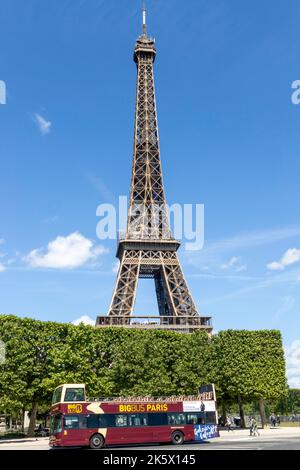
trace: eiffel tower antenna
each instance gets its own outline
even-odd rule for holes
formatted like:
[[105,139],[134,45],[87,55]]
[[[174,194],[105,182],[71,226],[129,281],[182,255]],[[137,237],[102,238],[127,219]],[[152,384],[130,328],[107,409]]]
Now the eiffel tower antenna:
[[[117,256],[120,264],[112,297],[107,316],[97,316],[96,326],[132,326],[132,319],[136,323],[135,318],[142,318],[132,316],[139,278],[154,279],[159,313],[158,329],[167,328],[189,332],[195,329],[204,329],[209,332],[212,330],[210,317],[204,317],[199,315],[183,273],[177,253],[181,243],[171,235],[161,165],[153,68],[156,54],[154,39],[148,37],[146,27],[146,9],[143,5],[142,35],[136,41],[133,58],[137,68],[136,100],[131,185],[126,234],[118,240]],[[153,316],[148,316],[149,327],[153,327]],[[148,317],[143,316],[143,321]]]
[[147,36],[147,31],[146,20],[146,16],[147,10],[146,9],[145,2],[143,2],[142,13],[142,34],[145,39]]

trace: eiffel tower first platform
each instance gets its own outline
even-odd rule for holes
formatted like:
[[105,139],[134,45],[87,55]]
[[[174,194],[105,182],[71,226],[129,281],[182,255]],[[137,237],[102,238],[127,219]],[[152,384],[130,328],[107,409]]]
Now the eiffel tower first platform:
[[[169,329],[187,333],[199,329],[205,329],[209,334],[212,330],[211,317],[204,317],[199,315],[183,274],[177,254],[180,242],[174,239],[171,234],[167,212],[160,157],[153,69],[156,53],[155,40],[147,36],[146,23],[146,11],[143,9],[143,26],[142,35],[137,39],[134,51],[134,61],[137,66],[137,79],[133,158],[130,199],[126,235],[118,241],[117,256],[120,261],[120,265],[108,315],[97,317],[96,327],[119,326],[130,328],[155,329]],[[159,316],[132,316],[139,278],[154,279],[159,312]]]

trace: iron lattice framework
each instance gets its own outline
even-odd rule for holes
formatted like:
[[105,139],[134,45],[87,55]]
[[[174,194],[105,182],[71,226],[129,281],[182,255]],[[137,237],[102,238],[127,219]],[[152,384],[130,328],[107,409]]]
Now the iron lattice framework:
[[[198,316],[197,310],[183,274],[177,254],[180,243],[172,237],[170,229],[165,197],[160,156],[153,69],[156,53],[154,40],[148,37],[146,32],[145,11],[143,17],[143,33],[137,40],[134,51],[134,60],[137,66],[136,106],[135,115],[133,161],[131,184],[130,201],[126,234],[123,239],[119,239],[117,255],[120,261],[120,265],[108,315],[116,320],[122,318],[122,323],[129,323],[133,311],[137,288],[138,278],[154,278],[160,317],[170,318],[170,325],[175,317],[193,318]],[[203,326],[210,325],[209,317],[203,317]],[[113,324],[119,323],[115,320]]]

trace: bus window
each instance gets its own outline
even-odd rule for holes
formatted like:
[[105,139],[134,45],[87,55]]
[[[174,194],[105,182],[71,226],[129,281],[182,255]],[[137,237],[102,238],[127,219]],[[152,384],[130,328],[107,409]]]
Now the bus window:
[[84,389],[82,388],[67,388],[65,394],[64,401],[67,402],[76,402],[85,401],[85,396]]
[[197,424],[198,418],[197,414],[195,414],[187,413],[186,416],[187,424],[193,424],[193,425]]
[[116,415],[115,418],[115,423],[116,427],[126,427],[128,425],[127,422],[127,415]]
[[166,425],[168,424],[168,420],[167,413],[149,413],[148,416],[148,425],[151,426],[157,426]]
[[168,424],[171,425],[182,425],[186,424],[185,415],[182,413],[169,413],[168,416]]
[[206,412],[206,424],[216,424],[216,413],[212,411],[210,412]]
[[115,423],[114,415],[112,414],[105,414],[103,415],[98,415],[98,427],[102,428],[113,427],[114,427]]
[[197,413],[197,424],[205,424],[205,413]]
[[99,419],[98,415],[94,414],[87,416],[87,427],[90,428],[98,428],[99,426]]
[[61,402],[61,398],[62,390],[63,387],[59,387],[54,391],[52,399],[52,405],[56,403],[57,403]]
[[146,414],[136,414],[132,415],[129,415],[129,426],[146,426],[148,425],[148,421],[147,416]]
[[73,416],[65,416],[64,419],[64,429],[78,429],[79,427],[79,416],[75,416],[77,415]]
[[82,429],[86,429],[87,427],[87,415],[79,415],[79,428]]
[[105,415],[90,414],[92,415],[87,415],[87,428],[91,429],[96,428],[102,428],[113,427],[115,426],[115,422],[114,415],[110,414]]
[[68,415],[64,417],[64,429],[86,429],[87,427],[87,416],[85,415]]
[[60,414],[55,414],[51,419],[51,424],[50,428],[51,430],[51,434],[53,434],[58,433],[62,431],[62,415]]

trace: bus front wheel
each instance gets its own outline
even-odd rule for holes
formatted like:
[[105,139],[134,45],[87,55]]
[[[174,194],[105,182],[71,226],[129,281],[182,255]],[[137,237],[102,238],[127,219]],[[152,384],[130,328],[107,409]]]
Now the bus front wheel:
[[183,444],[184,440],[184,434],[180,431],[176,431],[172,433],[171,440],[172,444],[176,445],[180,445]]
[[100,434],[94,434],[90,439],[90,447],[93,449],[99,449],[103,447],[104,445],[104,437]]

